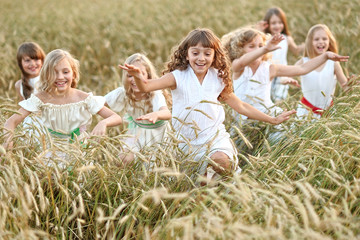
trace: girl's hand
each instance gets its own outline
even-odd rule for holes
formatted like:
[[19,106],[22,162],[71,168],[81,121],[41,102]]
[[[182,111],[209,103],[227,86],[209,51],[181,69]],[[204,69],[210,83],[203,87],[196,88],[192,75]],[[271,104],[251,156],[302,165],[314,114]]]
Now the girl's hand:
[[140,79],[142,79],[142,75],[141,70],[137,67],[133,65],[130,65],[125,63],[125,65],[118,65],[119,67],[120,68],[127,71],[130,75]]
[[155,124],[158,119],[158,114],[156,112],[152,112],[150,113],[149,113],[145,115],[139,116],[141,117],[136,118],[136,120],[146,120],[154,124]]
[[275,125],[279,124],[289,119],[291,117],[289,116],[296,113],[296,111],[295,110],[287,111],[286,112],[286,108],[285,111],[281,113],[281,114],[274,118],[273,123]]
[[91,135],[100,136],[102,136],[106,134],[106,130],[107,126],[105,122],[104,121],[100,121],[94,128],[91,133]]
[[327,59],[335,61],[345,62],[348,61],[349,57],[350,56],[342,56],[332,52],[328,51],[329,52],[326,52]]
[[259,30],[260,31],[265,32],[265,30],[269,25],[266,21],[262,20],[263,21],[260,21],[255,24],[255,28]]
[[283,40],[284,40],[284,36],[278,33],[276,35],[275,33],[267,43],[265,46],[265,49],[269,52],[274,51],[281,48],[278,44]]
[[280,79],[280,83],[284,85],[292,85],[296,87],[301,87],[297,80],[293,79],[294,78],[285,77],[281,77]]

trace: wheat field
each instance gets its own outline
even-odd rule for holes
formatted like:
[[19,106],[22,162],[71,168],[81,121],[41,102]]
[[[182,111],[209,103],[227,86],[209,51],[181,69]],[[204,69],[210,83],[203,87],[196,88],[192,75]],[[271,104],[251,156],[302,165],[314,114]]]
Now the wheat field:
[[[90,147],[84,149],[76,143],[70,148],[63,147],[47,136],[27,136],[21,126],[16,129],[14,150],[6,152],[1,147],[0,166],[0,239],[347,239],[360,239],[360,85],[355,83],[347,93],[337,89],[333,106],[324,118],[317,121],[291,119],[284,125],[286,137],[275,144],[268,139],[274,128],[261,122],[235,128],[234,119],[228,117],[225,122],[238,148],[240,164],[243,169],[241,175],[225,177],[211,185],[199,187],[194,169],[195,163],[181,152],[172,138],[161,146],[143,149],[137,156],[135,165],[121,169],[117,163],[122,144],[123,127],[108,129],[108,135],[99,139],[90,138]],[[14,84],[21,77],[16,61],[16,49],[23,41],[35,41],[47,52],[57,48],[68,49],[81,63],[81,76],[78,88],[101,96],[120,85],[120,71],[116,66],[134,52],[145,52],[160,73],[174,46],[191,30],[198,27],[211,28],[219,37],[236,28],[253,24],[262,18],[268,7],[280,6],[287,15],[290,30],[297,44],[304,41],[308,30],[314,24],[323,23],[329,26],[338,41],[340,55],[350,55],[349,62],[341,64],[346,75],[354,74],[359,82],[360,48],[360,3],[353,0],[297,0],[261,1],[231,0],[204,1],[141,0],[127,1],[123,0],[55,1],[0,0],[0,47],[0,127],[18,109]],[[289,109],[296,108],[300,93],[298,89],[291,89],[291,96],[280,106]],[[60,157],[45,163],[47,151],[65,151],[67,162]],[[289,63],[293,64],[298,57],[289,55]],[[151,159],[154,169],[150,172],[147,167]],[[0,143],[4,142],[4,133],[0,130]]]

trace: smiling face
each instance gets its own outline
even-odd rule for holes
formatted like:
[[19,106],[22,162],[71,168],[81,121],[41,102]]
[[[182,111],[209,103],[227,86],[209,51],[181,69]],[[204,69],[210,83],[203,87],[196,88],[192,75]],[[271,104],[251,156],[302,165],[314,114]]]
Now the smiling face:
[[[139,93],[140,91],[137,86],[135,82],[135,81],[134,77],[128,74],[126,74],[126,82],[125,84],[132,89],[134,93]],[[139,68],[144,79],[148,79],[148,73],[145,66],[139,61],[137,61],[131,64]]]
[[39,76],[40,71],[42,66],[42,60],[40,59],[33,59],[26,55],[22,57],[21,64],[25,73],[28,74],[29,78],[33,78]]
[[275,15],[272,15],[269,20],[269,30],[272,35],[276,34],[277,33],[282,33],[284,29],[284,24],[279,16]]
[[195,46],[191,47],[190,46],[187,52],[187,56],[186,59],[188,60],[191,67],[198,78],[199,80],[203,80],[208,70],[211,66],[213,62],[215,53],[213,48],[207,48],[203,47],[201,43],[199,43]]
[[330,41],[328,35],[325,31],[324,29],[319,29],[315,31],[314,34],[312,42],[312,46],[316,55],[319,55],[327,51],[328,51]]
[[55,74],[56,78],[54,83],[54,87],[57,92],[59,93],[63,93],[71,89],[71,86],[74,78],[74,74],[70,64],[68,60],[64,57],[55,67]]

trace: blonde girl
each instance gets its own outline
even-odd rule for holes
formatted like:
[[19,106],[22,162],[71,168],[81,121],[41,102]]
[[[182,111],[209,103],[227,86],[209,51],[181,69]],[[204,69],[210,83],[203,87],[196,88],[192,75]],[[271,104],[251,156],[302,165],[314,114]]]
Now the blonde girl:
[[51,51],[46,57],[40,75],[39,93],[33,94],[27,99],[18,103],[21,107],[16,114],[12,115],[5,123],[4,127],[9,131],[9,136],[4,144],[6,148],[11,146],[12,134],[17,125],[23,121],[25,117],[33,113],[41,112],[41,117],[42,123],[54,137],[65,139],[67,143],[77,137],[80,140],[86,136],[86,129],[90,124],[92,119],[92,115],[97,114],[105,118],[97,124],[90,134],[97,135],[104,135],[107,127],[114,126],[121,123],[121,118],[107,107],[104,107],[105,99],[99,96],[95,96],[91,93],[86,93],[75,88],[79,80],[79,62],[71,56],[69,52],[59,49]]
[[252,28],[242,28],[231,33],[224,37],[224,44],[228,51],[232,64],[234,84],[234,89],[235,93],[241,100],[250,104],[259,110],[274,116],[282,110],[275,107],[270,97],[271,81],[276,77],[287,76],[291,77],[305,74],[315,69],[329,59],[336,61],[347,61],[348,57],[340,56],[331,52],[324,52],[312,60],[305,63],[294,66],[290,66],[278,64],[274,64],[268,61],[268,53],[273,51],[279,48],[278,43],[285,39],[281,34],[275,34],[267,43],[264,33]]
[[[301,77],[301,87],[303,95],[301,102],[304,105],[299,105],[297,115],[300,117],[308,116],[309,110],[313,112],[315,117],[318,118],[322,115],[323,111],[329,108],[332,104],[333,95],[336,87],[336,82],[337,80],[342,88],[346,88],[347,84],[347,78],[344,74],[339,62],[336,62],[329,60],[319,66],[317,66],[315,70]],[[315,58],[329,51],[337,53],[338,49],[336,41],[329,28],[323,24],[317,24],[310,28],[305,43],[305,50],[304,57],[295,64],[303,64],[311,61]]]
[[36,86],[39,80],[40,71],[44,61],[45,55],[43,50],[37,43],[31,42],[23,42],[19,47],[17,51],[17,62],[19,67],[21,71],[21,79],[16,82],[15,85],[19,100],[23,100],[29,98],[31,94],[37,92]]
[[209,171],[214,170],[219,173],[225,173],[237,167],[237,152],[224,126],[225,112],[219,100],[223,101],[238,112],[249,117],[274,124],[278,124],[289,118],[295,111],[286,112],[275,118],[267,115],[257,110],[250,105],[241,101],[233,94],[230,72],[230,67],[225,53],[220,41],[210,29],[194,29],[180,43],[173,52],[162,77],[155,79],[145,79],[139,68],[133,65],[126,64],[120,67],[126,70],[130,75],[134,76],[136,84],[142,93],[167,88],[171,89],[173,102],[172,111],[172,123],[180,142],[179,147],[189,154],[194,154],[194,161],[200,161],[198,172],[204,175],[209,161],[211,164]]
[[[303,52],[304,48],[304,43],[297,45],[291,35],[288,25],[286,16],[284,12],[281,8],[277,7],[272,8],[268,9],[263,20],[259,24],[261,30],[272,35],[279,34],[283,35],[284,39],[279,43],[280,48],[272,52],[272,59],[273,63],[287,65],[287,58],[288,48],[293,54],[298,55]],[[289,82],[294,80],[287,77],[283,77],[281,78],[275,78],[272,83],[272,89],[271,93],[273,101],[279,101],[285,99],[288,94]]]
[[[122,154],[121,157],[124,163],[128,163],[134,160],[134,156],[133,151],[138,151],[147,146],[162,142],[168,125],[166,120],[171,120],[171,113],[167,107],[167,103],[162,91],[154,91],[146,93],[140,92],[135,82],[134,77],[127,72],[123,70],[122,79],[123,87],[120,87],[112,91],[105,96],[106,101],[110,108],[117,112],[127,112],[128,127],[127,134],[133,136],[125,140],[127,147],[127,154]],[[158,78],[154,67],[150,60],[144,55],[139,53],[135,53],[126,59],[125,64],[131,64],[139,68],[144,79],[149,79]]]

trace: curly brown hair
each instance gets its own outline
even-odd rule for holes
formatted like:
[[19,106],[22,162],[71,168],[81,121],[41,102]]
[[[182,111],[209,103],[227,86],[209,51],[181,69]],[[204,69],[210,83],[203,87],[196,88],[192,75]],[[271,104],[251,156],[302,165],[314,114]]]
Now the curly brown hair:
[[[261,36],[262,39],[265,45],[267,39],[267,35],[266,35],[262,32],[256,29],[249,27],[244,27],[235,30],[223,36],[221,40],[223,45],[226,50],[231,62],[238,58],[239,58],[245,54],[244,47],[247,44],[253,41],[256,37]],[[264,53],[262,60],[265,61],[271,58],[271,56],[269,53],[265,54]]]
[[204,48],[212,48],[214,51],[214,58],[213,62],[211,66],[212,67],[218,70],[218,77],[221,78],[225,86],[219,97],[219,100],[226,100],[229,94],[231,94],[233,91],[231,76],[230,71],[230,64],[229,60],[221,43],[219,38],[209,29],[202,28],[198,28],[193,30],[182,40],[178,46],[174,48],[169,62],[167,62],[165,70],[164,69],[163,74],[171,72],[175,70],[183,70],[187,69],[189,65],[189,61],[187,59],[188,49],[195,46],[200,42]]

